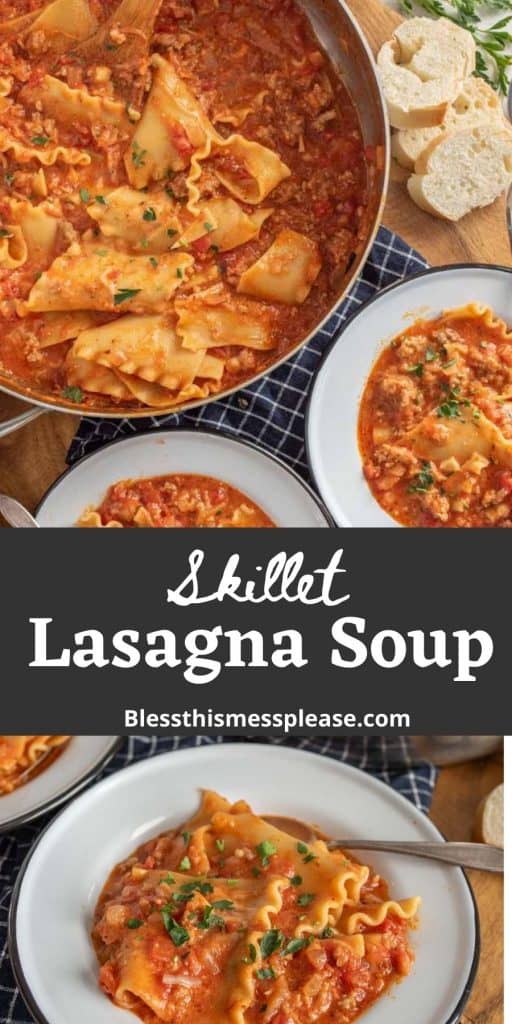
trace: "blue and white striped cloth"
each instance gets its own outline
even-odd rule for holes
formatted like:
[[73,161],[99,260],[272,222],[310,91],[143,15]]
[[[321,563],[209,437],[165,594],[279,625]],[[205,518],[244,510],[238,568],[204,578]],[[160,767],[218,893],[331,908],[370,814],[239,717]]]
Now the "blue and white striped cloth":
[[242,439],[254,442],[263,449],[275,454],[306,478],[308,474],[305,453],[304,422],[307,399],[323,353],[346,320],[365,302],[381,289],[427,267],[423,258],[396,235],[381,227],[362,272],[348,295],[325,325],[312,340],[289,360],[258,381],[229,397],[203,406],[183,414],[127,420],[112,420],[82,419],[68,454],[68,462],[73,462],[109,441],[154,427],[168,428],[174,426],[218,427]]
[[[379,737],[333,738],[312,737],[305,739],[278,739],[268,741],[274,744],[295,747],[327,756],[359,768],[386,782],[424,812],[429,810],[437,774],[436,769],[428,762],[416,760],[411,754],[406,737],[390,738]],[[0,836],[0,1024],[34,1024],[15,985],[7,950],[7,925],[9,905],[16,876],[30,848],[56,812],[52,812],[34,823]],[[211,745],[224,742],[222,738],[198,737],[182,739],[178,738],[129,737],[102,774],[109,775],[135,762],[159,753],[195,746]],[[238,742],[230,737],[229,742]]]

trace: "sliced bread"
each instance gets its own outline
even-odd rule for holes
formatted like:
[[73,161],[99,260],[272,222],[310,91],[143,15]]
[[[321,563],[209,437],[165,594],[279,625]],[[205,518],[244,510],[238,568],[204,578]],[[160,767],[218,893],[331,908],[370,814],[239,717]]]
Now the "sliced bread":
[[420,207],[438,218],[456,221],[472,210],[489,205],[512,183],[512,131],[505,126],[499,132],[493,124],[442,135],[431,142],[417,160],[414,173],[407,182],[408,191],[412,198]]
[[470,77],[464,82],[461,93],[449,106],[442,124],[435,127],[409,129],[397,131],[392,137],[392,154],[401,166],[412,170],[420,156],[431,142],[448,132],[461,130],[491,123],[495,124],[497,131],[506,124],[498,95],[482,78]]
[[475,837],[480,841],[503,848],[504,844],[504,787],[501,783],[493,789],[481,802],[477,810],[475,826]]
[[440,125],[443,121],[448,107],[459,95],[463,82],[475,68],[475,43],[469,32],[455,25],[447,19],[412,18],[400,24],[391,39],[381,47],[377,59],[377,63],[386,100],[391,125],[396,128],[419,128]]

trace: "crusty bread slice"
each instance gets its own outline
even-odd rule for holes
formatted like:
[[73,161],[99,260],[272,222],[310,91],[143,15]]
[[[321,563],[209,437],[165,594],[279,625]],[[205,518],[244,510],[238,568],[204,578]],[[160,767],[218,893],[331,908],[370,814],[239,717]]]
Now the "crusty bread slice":
[[477,810],[475,825],[475,836],[479,841],[503,848],[504,844],[504,785],[500,784],[491,791],[481,802]]
[[399,43],[401,55],[400,63],[407,66],[423,81],[441,78],[447,74],[463,79],[474,73],[476,60],[476,46],[473,35],[446,18],[432,19],[421,17],[415,17],[403,21],[395,31],[394,36]]
[[396,128],[418,128],[438,125],[443,122],[448,106],[457,98],[465,78],[473,72],[475,64],[475,45],[471,34],[446,19],[413,18],[400,24],[391,39],[381,47],[377,59],[377,63],[386,100],[391,125]]
[[507,125],[498,95],[483,79],[471,76],[465,81],[459,95],[448,108],[443,123],[435,127],[409,129],[397,131],[392,137],[392,154],[400,165],[408,169],[414,169],[417,160],[431,142],[449,131],[457,131],[491,123],[495,124],[497,130]]
[[443,135],[430,143],[416,162],[415,172],[406,183],[409,193],[418,206],[435,216],[442,219],[457,221],[472,210],[489,205],[512,183],[512,130],[504,126],[501,131],[497,131],[494,123]]

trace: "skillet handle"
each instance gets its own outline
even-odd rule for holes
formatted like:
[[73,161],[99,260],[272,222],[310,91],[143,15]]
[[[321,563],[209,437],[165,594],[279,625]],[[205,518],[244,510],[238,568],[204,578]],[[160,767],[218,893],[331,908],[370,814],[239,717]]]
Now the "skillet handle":
[[46,410],[37,406],[33,406],[26,411],[0,423],[0,439],[19,429],[40,416],[46,413]]

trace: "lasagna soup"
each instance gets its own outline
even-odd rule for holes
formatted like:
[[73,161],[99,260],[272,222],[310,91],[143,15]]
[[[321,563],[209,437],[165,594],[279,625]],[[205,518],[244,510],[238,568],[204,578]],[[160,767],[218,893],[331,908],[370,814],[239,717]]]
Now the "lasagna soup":
[[86,509],[77,523],[82,527],[159,527],[175,528],[195,527],[233,528],[256,527],[267,528],[276,526],[259,506],[237,489],[223,482],[207,476],[188,474],[175,474],[159,477],[120,481],[112,486],[99,507]]
[[443,313],[439,318],[418,321],[398,336],[383,351],[372,370],[361,401],[359,421],[359,439],[365,476],[375,498],[387,513],[406,526],[451,527],[512,527],[512,333],[488,308],[473,305]]
[[375,151],[364,152],[355,108],[294,0],[59,0],[11,0],[1,6],[0,49],[0,372],[32,391],[100,410],[129,405],[164,408],[217,394],[266,369],[304,338],[332,306],[345,272],[366,233],[367,185],[378,161]]
[[39,762],[41,762],[41,768],[46,767],[55,759],[69,740],[69,736],[9,736],[0,736],[0,796],[10,793],[34,776],[39,771]]
[[256,816],[245,802],[230,803],[213,792],[205,792],[199,812],[183,826],[147,842],[113,870],[100,897],[95,913],[93,940],[100,961],[100,985],[114,1003],[137,1014],[147,1024],[328,1024],[349,1024],[391,986],[410,972],[414,957],[409,944],[409,930],[415,922],[419,899],[390,899],[384,879],[340,851],[329,852],[324,841],[300,842]]

